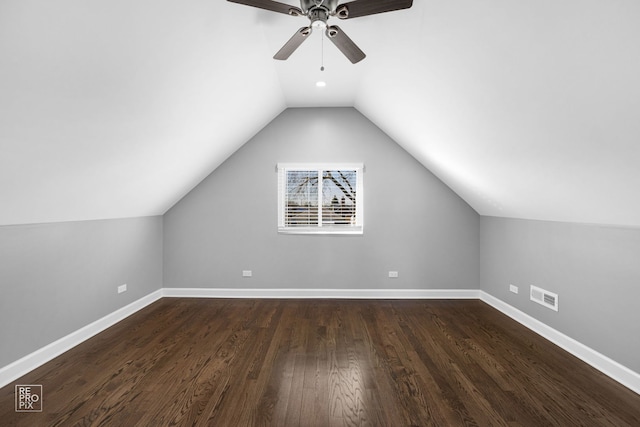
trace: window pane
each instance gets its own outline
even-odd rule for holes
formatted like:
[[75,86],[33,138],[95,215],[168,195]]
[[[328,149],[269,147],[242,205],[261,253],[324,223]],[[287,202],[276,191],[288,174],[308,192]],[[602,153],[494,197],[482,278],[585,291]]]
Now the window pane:
[[295,170],[286,172],[286,178],[285,225],[290,227],[301,226],[318,225],[318,171],[309,171]]
[[356,204],[356,177],[357,175],[355,170],[332,170],[328,171],[323,171],[322,196],[322,225],[345,225],[349,226],[355,224]]
[[310,163],[306,164],[296,163],[285,164],[279,163],[277,167],[278,171],[278,232],[296,234],[363,234],[362,207],[362,183],[363,165],[356,163],[342,163],[326,164]]

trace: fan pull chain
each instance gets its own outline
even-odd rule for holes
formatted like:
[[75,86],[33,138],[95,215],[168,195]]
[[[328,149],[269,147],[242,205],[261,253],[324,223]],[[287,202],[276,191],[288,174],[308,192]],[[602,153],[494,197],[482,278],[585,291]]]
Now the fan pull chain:
[[321,64],[320,71],[324,71],[324,38],[322,33],[321,35]]

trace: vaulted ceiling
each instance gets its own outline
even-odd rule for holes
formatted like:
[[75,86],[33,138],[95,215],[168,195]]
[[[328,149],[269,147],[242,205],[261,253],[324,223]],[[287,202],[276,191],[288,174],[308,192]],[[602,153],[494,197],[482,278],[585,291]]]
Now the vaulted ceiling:
[[[307,19],[282,15],[219,0],[1,0],[0,11],[0,225],[161,215],[243,144],[287,107],[353,106],[382,129],[483,215],[632,226],[640,226],[640,2],[636,0],[449,1],[415,0],[412,9],[337,22],[368,56],[354,66],[317,31],[286,61],[273,61],[272,56]],[[317,80],[327,81],[326,88],[315,87]]]

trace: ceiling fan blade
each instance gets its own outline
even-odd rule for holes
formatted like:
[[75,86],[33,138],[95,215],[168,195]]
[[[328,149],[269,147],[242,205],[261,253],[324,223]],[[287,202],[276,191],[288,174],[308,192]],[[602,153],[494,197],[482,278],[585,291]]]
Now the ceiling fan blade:
[[366,57],[363,51],[337,26],[328,26],[325,32],[327,36],[350,61],[354,64],[360,61]]
[[306,40],[311,33],[311,27],[303,27],[298,30],[285,44],[274,56],[274,59],[279,60],[284,60],[288,59],[291,54]]
[[230,2],[236,3],[272,11],[295,16],[298,16],[303,14],[301,9],[297,7],[282,3],[271,0],[227,0]]
[[336,9],[336,15],[341,19],[347,19],[359,17],[410,8],[412,6],[413,0],[370,0],[366,1],[362,0],[357,0],[339,5]]

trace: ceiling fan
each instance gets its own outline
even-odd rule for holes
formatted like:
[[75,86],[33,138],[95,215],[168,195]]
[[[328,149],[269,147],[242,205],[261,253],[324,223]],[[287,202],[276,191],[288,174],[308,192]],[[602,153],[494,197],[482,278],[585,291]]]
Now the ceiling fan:
[[336,25],[328,25],[327,21],[332,16],[336,16],[341,19],[348,19],[409,8],[412,6],[413,0],[356,0],[338,5],[338,0],[300,0],[301,8],[271,0],[228,0],[228,1],[293,16],[306,16],[310,21],[310,26],[300,28],[282,48],[275,54],[274,59],[285,60],[304,42],[315,28],[325,28],[325,34],[342,53],[354,64],[365,58],[364,52]]

